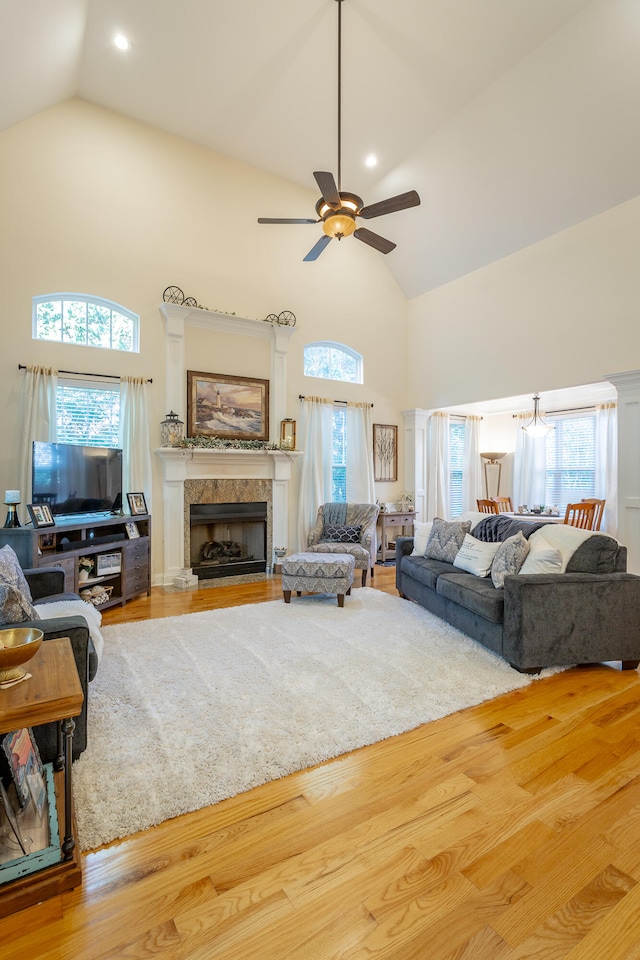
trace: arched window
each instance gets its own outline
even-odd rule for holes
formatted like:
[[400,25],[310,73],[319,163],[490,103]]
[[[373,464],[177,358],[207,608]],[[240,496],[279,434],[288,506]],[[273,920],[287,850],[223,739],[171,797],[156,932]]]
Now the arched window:
[[139,352],[139,316],[112,301],[77,293],[58,293],[34,297],[32,303],[32,335],[34,339],[132,352]]
[[304,345],[304,375],[321,378],[363,384],[363,359],[361,354],[342,344],[329,341],[321,341]]

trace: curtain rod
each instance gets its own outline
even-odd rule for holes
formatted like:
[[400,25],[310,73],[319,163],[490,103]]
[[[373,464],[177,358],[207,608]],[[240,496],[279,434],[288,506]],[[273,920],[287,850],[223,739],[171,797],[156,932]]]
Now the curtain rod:
[[[584,412],[591,412],[596,410],[596,405],[592,403],[592,405],[580,407],[552,410],[543,410],[544,416],[551,416],[565,414]],[[520,416],[525,416],[530,415],[530,411],[522,411],[522,413],[516,413],[512,414],[512,418],[516,418]]]
[[[358,401],[354,401],[330,400],[327,398],[320,398],[325,402],[329,402],[342,405],[347,405],[351,402],[358,403]],[[303,400],[308,398],[304,395],[299,395],[298,399]],[[371,403],[370,405],[372,409],[375,404]]]
[[[90,373],[67,370],[58,370],[58,373],[98,378],[103,378],[119,380],[122,378],[118,375],[114,375],[98,373]],[[18,370],[27,370],[27,365],[18,364]],[[153,378],[149,378],[145,381],[148,383],[153,383]]]

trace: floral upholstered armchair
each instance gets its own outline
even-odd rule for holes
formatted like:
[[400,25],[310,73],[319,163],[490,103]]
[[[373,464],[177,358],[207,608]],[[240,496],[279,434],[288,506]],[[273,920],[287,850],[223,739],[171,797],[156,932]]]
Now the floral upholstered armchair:
[[379,508],[376,504],[362,503],[325,503],[319,507],[315,523],[308,535],[306,552],[329,553],[344,553],[354,555],[356,568],[362,571],[362,585],[366,586],[367,572],[370,568],[373,579],[377,551],[376,528]]

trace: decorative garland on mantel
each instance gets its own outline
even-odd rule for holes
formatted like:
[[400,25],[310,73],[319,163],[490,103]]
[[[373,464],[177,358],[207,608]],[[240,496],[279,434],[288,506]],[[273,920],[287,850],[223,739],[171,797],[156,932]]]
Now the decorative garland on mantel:
[[189,449],[195,448],[214,449],[251,450],[276,450],[280,449],[278,444],[266,441],[233,439],[226,439],[211,437],[188,437],[181,440],[177,446]]

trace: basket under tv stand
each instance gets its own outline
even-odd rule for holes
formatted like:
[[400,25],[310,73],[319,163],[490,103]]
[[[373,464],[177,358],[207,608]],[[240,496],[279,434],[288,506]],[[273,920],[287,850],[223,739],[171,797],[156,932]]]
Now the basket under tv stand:
[[[0,528],[0,547],[8,543],[16,553],[23,568],[61,567],[65,575],[65,591],[79,593],[82,589],[101,583],[112,588],[109,599],[100,605],[100,609],[125,604],[127,600],[144,593],[150,595],[151,586],[150,571],[151,515],[144,514],[132,516],[88,515],[56,520],[54,527],[40,527]],[[80,557],[89,557],[94,560],[94,568],[88,580],[79,580],[80,569],[78,563]],[[130,539],[131,524],[135,524],[139,536]],[[100,565],[105,569],[102,575],[98,572]]]

